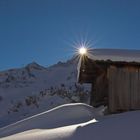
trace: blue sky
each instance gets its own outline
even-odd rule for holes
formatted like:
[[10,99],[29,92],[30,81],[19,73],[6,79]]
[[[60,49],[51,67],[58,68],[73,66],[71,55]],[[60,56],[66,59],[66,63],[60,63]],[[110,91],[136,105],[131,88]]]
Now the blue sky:
[[77,42],[81,42],[83,40],[90,41],[93,48],[111,48],[134,49],[140,49],[140,0],[0,0],[0,70],[17,67],[23,66],[33,61],[35,61],[40,64],[46,66],[56,63],[59,61],[64,61],[72,57],[74,51],[73,43]]

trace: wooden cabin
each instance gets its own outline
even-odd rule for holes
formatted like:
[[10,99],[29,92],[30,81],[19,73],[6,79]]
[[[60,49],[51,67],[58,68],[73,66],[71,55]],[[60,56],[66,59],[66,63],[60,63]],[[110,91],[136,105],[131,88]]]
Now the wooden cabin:
[[100,49],[96,49],[86,55],[81,56],[79,63],[78,72],[78,79],[79,83],[91,83],[92,85],[90,104],[95,107],[97,107],[101,105],[106,105],[108,108],[109,113],[114,113],[132,110],[136,110],[140,109],[140,51],[130,50],[122,50]]

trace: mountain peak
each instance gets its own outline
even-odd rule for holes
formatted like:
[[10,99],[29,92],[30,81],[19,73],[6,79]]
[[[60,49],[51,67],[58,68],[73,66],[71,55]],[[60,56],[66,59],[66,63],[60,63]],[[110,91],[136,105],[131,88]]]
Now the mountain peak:
[[31,69],[38,69],[39,70],[44,69],[46,68],[40,65],[34,61],[30,63],[25,66]]

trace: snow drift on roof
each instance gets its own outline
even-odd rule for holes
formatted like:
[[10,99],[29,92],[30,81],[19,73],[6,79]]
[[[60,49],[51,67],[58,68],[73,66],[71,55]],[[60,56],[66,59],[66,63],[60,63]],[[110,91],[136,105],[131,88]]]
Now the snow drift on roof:
[[90,59],[97,60],[104,60],[119,61],[134,62],[140,62],[140,50],[133,50],[117,49],[93,49],[92,52],[91,50],[89,54],[88,52],[88,56]]

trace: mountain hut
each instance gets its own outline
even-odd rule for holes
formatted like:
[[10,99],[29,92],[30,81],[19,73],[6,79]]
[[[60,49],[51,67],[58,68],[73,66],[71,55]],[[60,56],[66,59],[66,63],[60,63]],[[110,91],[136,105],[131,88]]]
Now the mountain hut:
[[78,69],[78,82],[81,83],[91,83],[92,85],[90,104],[95,107],[97,107],[101,105],[106,105],[108,108],[109,113],[114,113],[132,110],[136,110],[140,109],[140,51],[136,50],[128,50],[106,49],[93,49],[92,52],[82,55],[79,62]]

